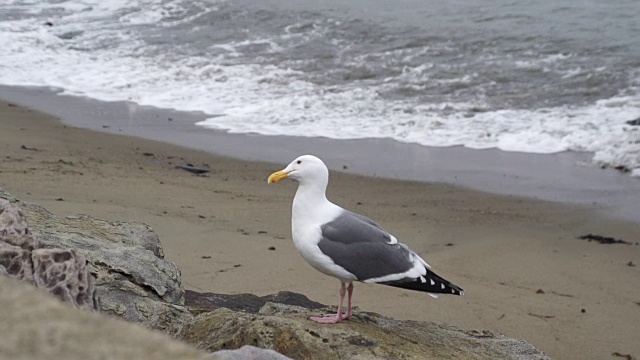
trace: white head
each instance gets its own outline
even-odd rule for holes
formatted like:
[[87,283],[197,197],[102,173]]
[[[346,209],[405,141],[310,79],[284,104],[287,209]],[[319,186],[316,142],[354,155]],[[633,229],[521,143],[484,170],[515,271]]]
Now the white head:
[[301,185],[316,185],[326,189],[327,184],[328,184],[329,172],[326,166],[321,159],[312,155],[303,155],[292,161],[287,167],[280,171],[274,173],[269,176],[268,181],[269,184],[277,182],[286,178],[290,178],[296,180]]

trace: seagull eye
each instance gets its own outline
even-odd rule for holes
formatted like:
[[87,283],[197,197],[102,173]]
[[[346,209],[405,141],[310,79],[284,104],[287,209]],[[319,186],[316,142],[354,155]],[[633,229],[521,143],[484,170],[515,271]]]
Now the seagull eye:
[[298,159],[297,164],[301,164],[302,162],[303,161],[299,160]]

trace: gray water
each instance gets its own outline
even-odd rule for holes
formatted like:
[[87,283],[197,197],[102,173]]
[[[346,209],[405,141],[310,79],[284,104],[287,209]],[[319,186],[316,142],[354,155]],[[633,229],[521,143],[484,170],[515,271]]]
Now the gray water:
[[331,0],[320,3],[288,0],[4,0],[0,6],[0,85],[53,87],[62,93],[109,101],[125,101],[162,108],[204,112],[209,118],[197,125],[235,133],[352,139],[375,138],[431,146],[452,146],[534,153],[555,153],[569,150],[592,153],[594,164],[609,167],[623,167],[640,177],[640,127],[626,124],[640,116],[640,3],[636,0],[487,1]]
[[[430,103],[485,101],[487,110],[584,104],[615,95],[637,85],[640,68],[640,4],[637,0],[587,1],[566,0],[562,1],[431,1],[405,0],[396,1],[362,0],[313,2],[284,0],[240,0],[225,4],[221,10],[198,20],[199,30],[185,38],[177,34],[180,42],[193,41],[194,48],[210,34],[214,41],[249,40],[257,36],[273,40],[283,51],[274,52],[270,46],[247,48],[243,55],[231,62],[256,62],[303,71],[306,79],[318,84],[343,85],[359,81],[379,84],[390,78],[397,80],[393,85],[385,87],[381,95],[386,98],[411,98]],[[427,65],[416,77],[401,80],[403,69],[421,66]],[[287,34],[305,34],[309,36],[291,37]],[[188,30],[194,24],[188,23],[183,26]]]

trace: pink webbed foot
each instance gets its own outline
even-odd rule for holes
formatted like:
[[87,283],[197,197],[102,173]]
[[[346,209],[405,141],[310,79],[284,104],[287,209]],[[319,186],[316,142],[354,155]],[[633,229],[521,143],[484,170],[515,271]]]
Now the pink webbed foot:
[[[352,308],[351,299],[353,291],[353,284],[349,283],[348,289],[344,282],[342,282],[340,292],[340,300],[337,314],[333,315],[326,315],[323,317],[310,317],[309,319],[316,322],[320,323],[329,324],[338,323],[351,317],[352,316],[351,312]],[[348,307],[346,315],[342,313],[344,298],[348,290],[349,295],[348,302]]]
[[337,315],[326,315],[323,317],[311,317],[308,319],[319,323],[328,324],[332,324],[341,322],[344,318],[335,314]]

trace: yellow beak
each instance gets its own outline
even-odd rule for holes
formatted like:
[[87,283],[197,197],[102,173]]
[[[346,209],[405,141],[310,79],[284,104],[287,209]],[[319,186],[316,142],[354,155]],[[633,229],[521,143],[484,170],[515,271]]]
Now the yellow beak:
[[277,171],[269,176],[268,180],[268,184],[274,183],[284,179],[288,177],[289,172],[281,171]]

